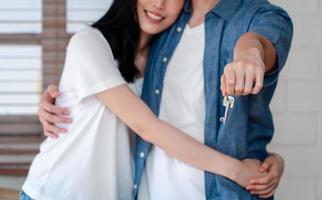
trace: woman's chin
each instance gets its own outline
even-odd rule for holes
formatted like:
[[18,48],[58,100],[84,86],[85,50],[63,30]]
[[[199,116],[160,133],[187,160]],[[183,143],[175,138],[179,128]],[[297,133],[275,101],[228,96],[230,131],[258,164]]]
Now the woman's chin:
[[148,27],[141,27],[141,31],[149,35],[155,35],[160,33],[161,32],[163,31],[158,28]]

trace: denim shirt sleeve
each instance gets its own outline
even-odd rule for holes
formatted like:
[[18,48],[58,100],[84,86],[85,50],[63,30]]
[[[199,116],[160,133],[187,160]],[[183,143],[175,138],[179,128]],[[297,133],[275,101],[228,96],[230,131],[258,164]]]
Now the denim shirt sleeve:
[[262,89],[259,94],[249,96],[248,132],[248,158],[256,158],[262,160],[267,156],[267,152],[265,152],[266,146],[271,140],[273,136],[274,130],[273,118],[269,106],[277,84],[279,74],[286,62],[290,48],[293,34],[293,25],[291,20],[287,13],[282,9],[274,5],[268,3],[259,8],[254,15],[249,28],[249,32],[255,32],[269,39],[275,47],[277,58],[275,69],[271,72],[266,74],[264,78],[264,84]]
[[281,8],[277,6],[268,3],[263,6],[259,8],[253,17],[249,27],[249,32],[255,32],[265,37],[270,40],[275,48],[277,55],[277,59],[276,63],[275,68],[272,72],[267,73],[264,78],[264,87],[269,86],[277,82],[279,73],[285,64],[287,59],[290,48],[293,35],[293,25],[291,20],[288,14]]

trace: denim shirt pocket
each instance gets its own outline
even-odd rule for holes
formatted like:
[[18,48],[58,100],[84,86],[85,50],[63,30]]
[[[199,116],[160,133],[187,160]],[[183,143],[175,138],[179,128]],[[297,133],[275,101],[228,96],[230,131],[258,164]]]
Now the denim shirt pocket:
[[[248,106],[247,104],[248,100],[248,96],[242,96],[240,97],[234,97],[234,106],[228,109],[227,113],[227,117],[225,122],[220,122],[219,128],[217,145],[219,145],[219,149],[231,156],[241,159],[246,157],[247,153],[247,133],[248,125],[247,121],[248,121],[247,115],[248,111],[247,112]],[[222,104],[221,107],[221,116],[224,116],[225,108]]]

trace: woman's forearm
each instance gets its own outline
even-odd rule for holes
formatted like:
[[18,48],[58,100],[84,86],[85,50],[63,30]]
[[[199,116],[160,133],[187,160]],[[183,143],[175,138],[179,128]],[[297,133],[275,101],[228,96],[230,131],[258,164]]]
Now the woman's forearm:
[[150,133],[145,134],[148,141],[161,148],[169,154],[174,157],[194,167],[226,177],[230,179],[234,180],[238,173],[239,166],[241,165],[241,161],[234,158],[226,155],[201,143],[195,139],[171,125],[158,119],[151,123],[150,124],[150,128],[145,130]]
[[145,103],[129,90],[130,89],[125,85],[97,94],[98,98],[130,128],[144,139],[160,147],[169,154],[178,159],[194,167],[224,176],[233,180],[236,175],[240,165],[241,165],[241,161],[238,160],[210,148],[203,144],[171,125],[158,119],[152,112]]

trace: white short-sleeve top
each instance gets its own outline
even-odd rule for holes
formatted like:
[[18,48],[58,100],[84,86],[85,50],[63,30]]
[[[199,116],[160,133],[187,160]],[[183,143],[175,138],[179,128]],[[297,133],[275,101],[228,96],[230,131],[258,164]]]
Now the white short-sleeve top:
[[[89,27],[73,35],[68,46],[65,64],[59,87],[61,94],[56,102],[57,105],[70,108],[73,121],[70,125],[60,125],[68,128],[68,132],[57,139],[47,138],[40,147],[40,152],[34,159],[23,189],[32,199],[53,200],[96,200],[117,199],[126,200],[131,199],[131,192],[133,183],[132,174],[132,160],[129,141],[129,131],[125,124],[101,102],[97,98],[95,94],[127,83],[120,74],[109,44],[99,30]],[[129,86],[139,95],[142,84],[142,78]]]

